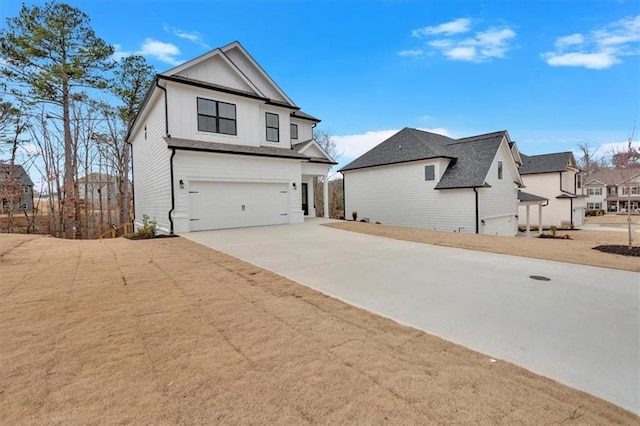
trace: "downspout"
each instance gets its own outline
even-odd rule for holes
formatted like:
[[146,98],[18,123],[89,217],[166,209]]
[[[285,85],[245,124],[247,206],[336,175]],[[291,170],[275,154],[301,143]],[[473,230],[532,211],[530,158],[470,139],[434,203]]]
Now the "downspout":
[[176,152],[176,148],[172,148],[172,153],[170,159],[170,168],[171,190],[171,209],[168,214],[168,218],[170,223],[170,235],[173,235],[174,231],[174,225],[172,217],[173,212],[175,208],[175,198],[174,179],[174,175],[173,160]]
[[[174,235],[174,225],[172,215],[175,209],[175,199],[174,176],[174,172],[173,161],[176,151],[173,147],[170,159],[170,175],[171,183],[170,181],[171,191],[171,208],[168,213],[168,217],[170,225],[170,235]],[[169,133],[168,114],[168,106],[167,91],[165,87],[159,85],[159,80],[156,80],[156,86],[164,92],[165,119],[165,134],[167,137],[171,137]]]
[[345,183],[345,177],[344,172],[339,172],[342,174],[342,178],[343,202],[343,219],[346,220],[346,202]]
[[475,223],[476,221],[475,232],[477,234],[479,234],[479,195],[477,189],[477,187],[473,187],[473,188],[475,195]]
[[573,198],[570,198],[570,222],[573,227],[574,223],[573,218],[574,218],[573,213]]
[[[133,213],[133,217],[131,221],[132,226],[132,230],[135,222],[135,185],[134,172],[133,163],[134,165],[133,156],[133,148],[131,143],[127,142],[129,146],[130,153],[131,169],[131,194]],[[128,185],[129,182],[125,183]]]

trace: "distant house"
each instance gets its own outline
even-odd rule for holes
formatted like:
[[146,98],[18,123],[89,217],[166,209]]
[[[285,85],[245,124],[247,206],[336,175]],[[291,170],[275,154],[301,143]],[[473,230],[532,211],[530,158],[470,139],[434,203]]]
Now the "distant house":
[[101,173],[90,173],[85,176],[78,179],[79,196],[85,200],[86,205],[96,208],[100,206],[105,208],[110,207],[115,207],[117,203],[118,188],[117,177],[112,175]]
[[344,179],[345,217],[350,218],[353,211],[357,212],[358,219],[368,218],[370,222],[378,221],[384,224],[414,227],[445,231],[510,236],[517,234],[518,218],[518,206],[520,202],[540,204],[542,197],[527,198],[518,192],[523,183],[518,170],[520,158],[515,142],[511,141],[507,131],[502,131],[458,139],[406,127],[341,169]]
[[603,169],[584,177],[585,183],[583,188],[583,192],[586,196],[586,202],[587,210],[604,210],[608,213],[626,213],[630,208],[632,213],[636,214],[640,213],[640,172],[636,175],[631,174],[626,185],[622,182],[619,174],[612,170],[607,169]]
[[33,210],[33,189],[34,185],[28,174],[21,165],[0,164],[0,193],[2,197],[2,213],[25,211],[30,212]]
[[[519,171],[527,191],[547,199],[549,204],[544,207],[544,215],[541,222],[544,227],[554,226],[558,227],[579,226],[584,223],[585,209],[585,197],[582,193],[581,177],[580,172],[572,152],[561,152],[539,155],[529,156],[521,154],[522,164]],[[524,225],[526,220],[524,209],[520,206],[519,222]],[[531,213],[531,220],[535,223],[539,221],[538,212],[535,208]]]

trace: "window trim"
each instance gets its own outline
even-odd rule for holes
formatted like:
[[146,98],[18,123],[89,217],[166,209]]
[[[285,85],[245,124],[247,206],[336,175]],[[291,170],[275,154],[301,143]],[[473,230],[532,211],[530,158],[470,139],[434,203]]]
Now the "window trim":
[[[298,139],[298,125],[294,123],[290,123],[290,131],[291,139],[299,140]],[[294,136],[294,132],[293,130],[295,127],[295,138]]]
[[[429,164],[424,166],[424,178],[426,182],[436,181],[436,165],[434,164]],[[429,171],[429,168],[431,168],[433,176],[431,179],[429,179],[430,175]]]
[[[265,119],[266,131],[265,129],[266,134],[265,134],[267,142],[278,143],[280,142],[279,133],[279,114],[275,113],[267,112],[265,112]],[[269,126],[269,116],[271,115],[276,117],[277,125],[277,127]],[[269,139],[269,129],[275,130],[276,132],[276,140],[273,140]]]
[[[237,126],[237,105],[229,102],[220,101],[212,99],[205,98],[197,96],[196,99],[197,125],[197,131],[202,132],[220,134],[224,135],[237,136],[238,127]],[[201,113],[199,109],[199,101],[201,100],[215,103],[215,107],[216,109],[215,114],[217,115],[212,115]],[[205,117],[211,118],[215,119],[216,127],[216,131],[207,130],[201,128],[199,120],[200,116]],[[219,105],[221,104],[233,106],[234,112],[234,118],[221,117],[219,111]],[[234,133],[222,132],[221,130],[220,121],[225,120],[233,122],[234,126]]]

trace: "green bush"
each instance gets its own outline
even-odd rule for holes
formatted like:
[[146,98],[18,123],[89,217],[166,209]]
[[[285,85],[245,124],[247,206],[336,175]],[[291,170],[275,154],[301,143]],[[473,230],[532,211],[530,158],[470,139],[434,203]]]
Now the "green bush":
[[143,226],[136,231],[132,234],[127,237],[130,239],[150,239],[155,237],[157,233],[157,222],[154,218],[150,218],[146,213],[143,217]]

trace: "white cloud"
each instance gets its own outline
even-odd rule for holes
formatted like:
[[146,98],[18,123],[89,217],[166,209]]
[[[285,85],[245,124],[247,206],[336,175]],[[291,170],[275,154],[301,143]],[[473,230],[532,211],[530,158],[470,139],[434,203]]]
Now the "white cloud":
[[412,49],[408,50],[403,50],[398,52],[399,57],[400,56],[417,57],[423,56],[424,52],[422,49]]
[[617,57],[613,51],[604,51],[600,52],[590,53],[575,52],[550,55],[546,57],[548,64],[552,66],[573,66],[584,67],[590,69],[605,69],[611,67],[612,65],[622,62]]
[[[400,129],[393,129],[391,130],[385,130],[371,131],[361,134],[338,136],[334,136],[333,139],[335,141],[338,152],[342,152],[341,162],[345,164],[358,157],[385,140],[397,133]],[[419,129],[426,131],[443,135],[448,136],[449,132],[443,128],[433,128],[431,129]]]
[[[476,32],[471,36],[461,36],[459,35],[470,31],[471,19],[461,18],[454,21],[433,27],[425,27],[411,32],[415,37],[436,36],[447,36],[438,38],[431,37],[426,44],[451,60],[474,62],[484,62],[496,58],[504,58],[506,53],[510,48],[509,41],[517,36],[515,31],[508,27],[497,28],[493,26]],[[422,49],[404,50],[403,52],[415,52],[415,56],[424,56]]]
[[555,43],[556,49],[564,49],[567,47],[574,45],[581,45],[584,41],[584,36],[579,33],[575,33],[570,35],[558,38]]
[[[612,142],[610,143],[606,143],[599,145],[596,152],[598,157],[605,157],[615,153],[627,151],[628,147],[628,142]],[[632,147],[640,150],[640,141],[632,141]]]
[[210,48],[204,41],[204,35],[196,31],[188,32],[179,29],[174,27],[164,26],[163,29],[167,32],[172,34],[178,37],[192,42],[204,48]]
[[115,44],[113,45],[114,49],[114,52],[111,57],[112,59],[116,61],[120,61],[122,59],[131,55],[131,52],[126,51],[122,50],[122,46],[119,44]]
[[141,49],[135,54],[146,56],[150,56],[160,61],[173,65],[177,65],[183,62],[179,59],[180,51],[178,47],[170,43],[166,43],[149,38],[147,38],[141,47]]
[[412,30],[412,36],[418,38],[425,36],[442,34],[447,35],[451,35],[468,32],[471,24],[471,20],[467,18],[460,18],[435,26],[429,26]]
[[622,62],[622,56],[631,56],[640,54],[640,15],[633,17],[627,17],[586,34],[576,33],[558,38],[555,43],[555,51],[542,53],[542,56],[550,66],[575,66],[593,69],[605,69]]

